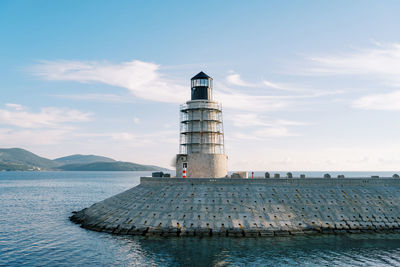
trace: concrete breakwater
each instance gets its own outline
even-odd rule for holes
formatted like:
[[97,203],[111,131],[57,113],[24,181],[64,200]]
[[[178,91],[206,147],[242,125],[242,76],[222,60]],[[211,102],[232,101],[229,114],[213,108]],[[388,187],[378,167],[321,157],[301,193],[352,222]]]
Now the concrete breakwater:
[[231,236],[262,236],[294,234],[400,231],[400,178],[356,178],[334,179],[315,178],[299,179],[254,179],[160,178],[142,177],[139,185],[119,194],[104,200],[73,214],[70,219],[85,228],[97,231],[110,232],[116,234],[176,236],[206,236],[210,235]]

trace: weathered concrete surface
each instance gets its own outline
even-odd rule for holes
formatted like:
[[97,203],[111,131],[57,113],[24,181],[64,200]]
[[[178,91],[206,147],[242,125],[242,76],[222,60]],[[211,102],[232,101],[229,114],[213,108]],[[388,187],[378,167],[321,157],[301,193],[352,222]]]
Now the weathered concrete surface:
[[194,178],[189,179],[171,178],[147,178],[141,178],[140,185],[93,205],[74,214],[70,219],[88,229],[119,234],[176,236],[195,235],[259,236],[298,234],[329,233],[396,231],[400,230],[400,179],[386,178],[356,178],[334,179],[311,178],[305,179],[216,179]]

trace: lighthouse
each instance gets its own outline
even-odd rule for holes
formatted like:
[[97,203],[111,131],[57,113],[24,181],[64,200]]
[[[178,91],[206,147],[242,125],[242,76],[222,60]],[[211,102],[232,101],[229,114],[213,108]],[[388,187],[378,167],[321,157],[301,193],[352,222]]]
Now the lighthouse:
[[213,79],[203,72],[200,72],[191,79],[191,100],[180,106],[180,142],[179,153],[176,159],[176,177],[187,178],[225,178],[227,175],[227,159],[224,148],[224,138],[222,108],[221,104],[213,100]]

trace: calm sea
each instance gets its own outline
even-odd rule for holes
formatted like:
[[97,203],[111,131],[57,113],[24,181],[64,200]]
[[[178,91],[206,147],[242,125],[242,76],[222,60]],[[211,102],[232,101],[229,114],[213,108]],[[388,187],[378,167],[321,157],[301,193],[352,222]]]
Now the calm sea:
[[[394,234],[377,235],[367,234],[286,237],[272,238],[153,238],[119,236],[85,230],[70,222],[68,218],[73,210],[79,210],[103,199],[137,185],[141,176],[151,174],[147,172],[0,172],[0,266],[116,266],[289,266],[363,266],[368,265],[391,266],[400,265],[400,235]],[[343,173],[347,176],[369,176],[374,175],[391,176],[393,172],[386,173]],[[318,176],[318,173],[307,173],[308,176]]]

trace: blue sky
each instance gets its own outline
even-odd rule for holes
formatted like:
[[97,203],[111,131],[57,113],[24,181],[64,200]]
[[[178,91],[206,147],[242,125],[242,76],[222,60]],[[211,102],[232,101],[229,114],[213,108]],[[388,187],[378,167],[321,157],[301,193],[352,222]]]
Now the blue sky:
[[189,99],[191,77],[202,70],[214,78],[214,96],[223,104],[226,146],[230,170],[398,170],[400,161],[400,122],[400,1],[117,1],[3,1],[0,6],[0,147],[22,147],[46,157],[53,158],[76,153],[105,155],[121,160],[169,167],[178,150],[179,105]]

